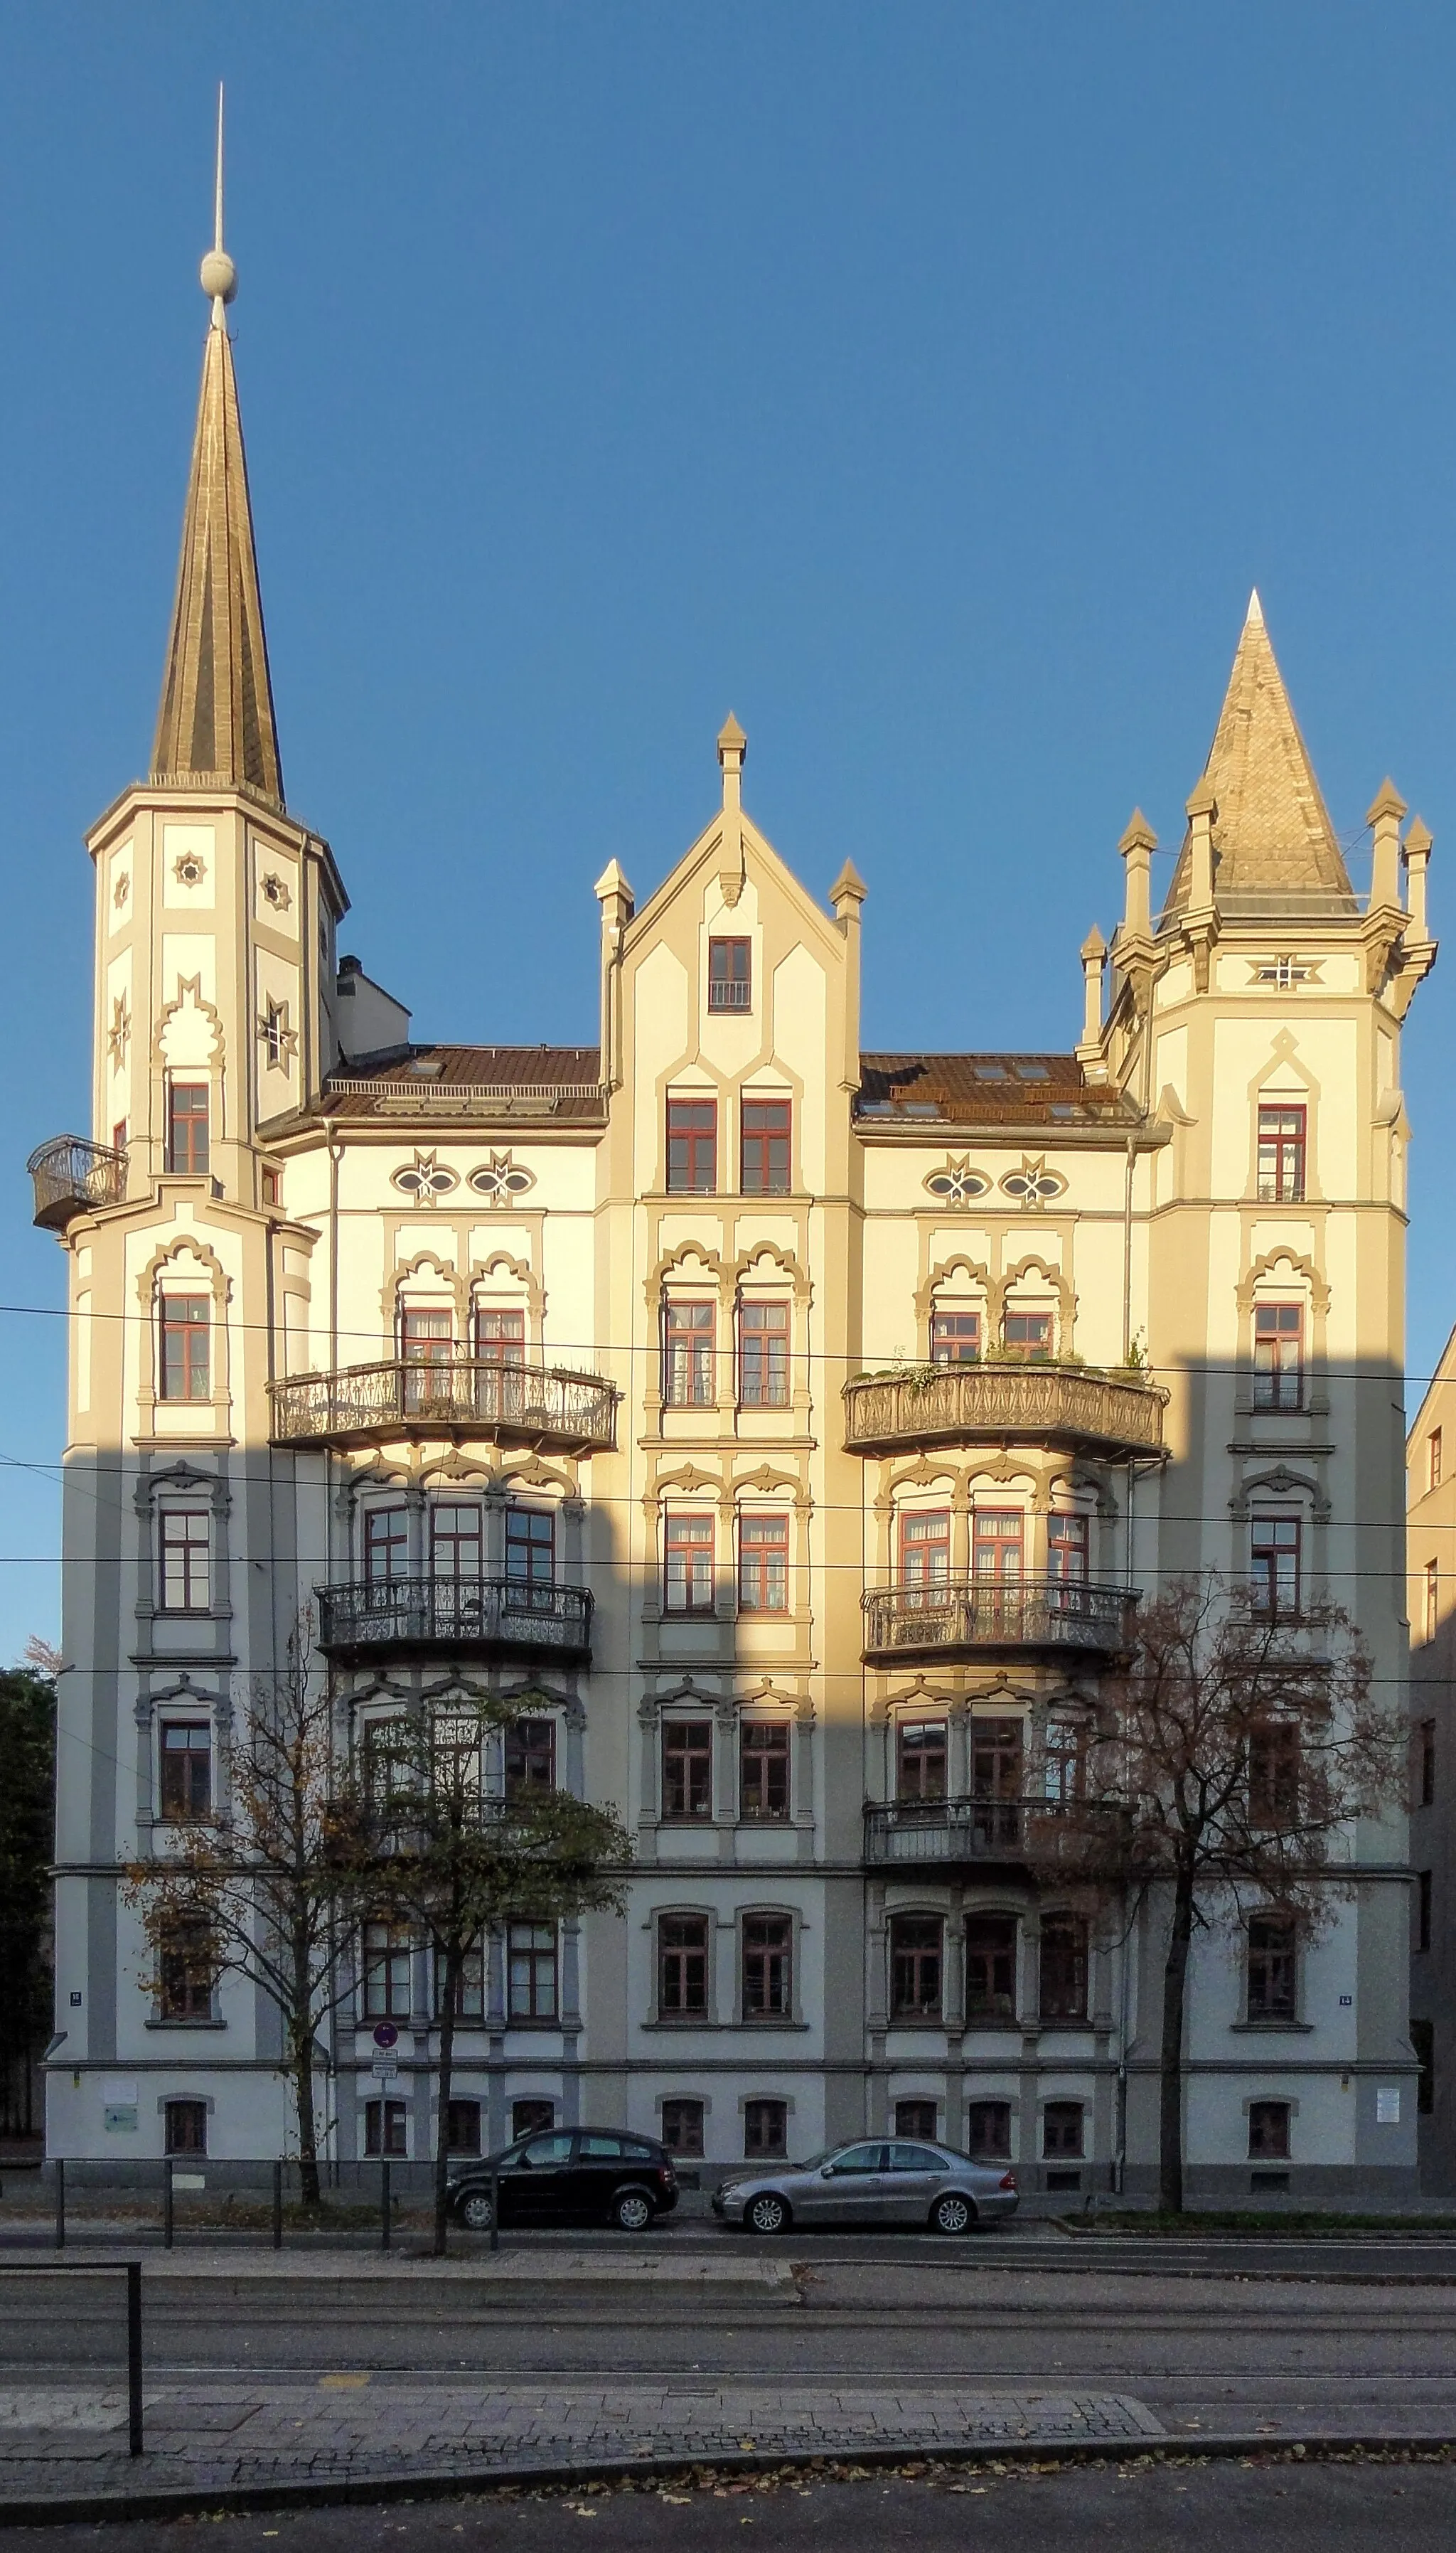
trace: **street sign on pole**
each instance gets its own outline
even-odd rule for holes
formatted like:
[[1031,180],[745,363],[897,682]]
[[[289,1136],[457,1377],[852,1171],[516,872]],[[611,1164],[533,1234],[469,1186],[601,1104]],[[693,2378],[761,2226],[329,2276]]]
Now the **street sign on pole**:
[[383,2021],[375,2026],[372,2035],[374,2043],[379,2049],[385,2051],[391,2050],[397,2045],[398,2035],[397,2027],[391,2022]]

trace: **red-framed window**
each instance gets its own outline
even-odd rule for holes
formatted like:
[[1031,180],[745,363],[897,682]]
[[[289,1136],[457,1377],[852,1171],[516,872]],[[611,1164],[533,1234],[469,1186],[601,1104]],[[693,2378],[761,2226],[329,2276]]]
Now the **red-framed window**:
[[158,1955],[158,2016],[164,2021],[194,2021],[212,2019],[216,1979],[216,1959],[206,1925],[182,1918],[168,1925],[160,1941]]
[[746,1720],[740,1726],[739,1773],[739,1813],[741,1820],[759,1822],[781,1822],[789,1817],[790,1738],[788,1725],[785,1721]]
[[932,1313],[930,1332],[930,1359],[934,1365],[979,1364],[981,1357],[982,1324],[979,1310],[938,1310]]
[[1085,1514],[1053,1510],[1048,1519],[1048,1557],[1050,1578],[1059,1583],[1084,1585],[1089,1579],[1089,1520]]
[[896,1759],[896,1797],[901,1800],[941,1800],[947,1796],[948,1760],[948,1728],[945,1720],[901,1720],[895,1731]]
[[714,1405],[716,1398],[715,1347],[715,1309],[711,1302],[668,1296],[663,1305],[663,1401],[669,1407],[701,1407]]
[[897,1914],[890,1918],[889,1937],[890,1968],[890,2011],[894,2018],[938,2019],[941,2011],[943,1959],[943,1925],[940,1917],[922,1914]]
[[752,1003],[752,943],[747,937],[714,937],[709,940],[708,1004],[709,1011],[747,1011]]
[[408,1575],[408,1511],[403,1505],[367,1508],[364,1515],[364,1576],[369,1585],[379,1584]]
[[453,1315],[448,1307],[406,1307],[400,1311],[401,1356],[406,1364],[428,1368],[448,1367],[454,1356]]
[[787,1100],[744,1097],[741,1102],[741,1142],[740,1188],[743,1195],[787,1194],[791,1188],[791,1103]]
[[519,1369],[525,1363],[525,1315],[523,1310],[479,1308],[475,1316],[475,1350],[477,1362],[493,1367]]
[[505,1521],[505,1562],[507,1579],[536,1586],[550,1586],[555,1580],[555,1515],[552,1509],[529,1507],[512,1501],[507,1505]]
[[900,1578],[904,1589],[921,1590],[945,1586],[950,1574],[950,1511],[904,1511],[900,1518]]
[[788,1551],[789,1519],[786,1512],[740,1513],[738,1524],[738,1604],[740,1612],[784,1613],[788,1608]]
[[1000,1510],[977,1507],[973,1520],[973,1570],[978,1579],[1018,1580],[1022,1577],[1024,1549],[1024,1516],[1020,1510]]
[[158,1610],[167,1612],[206,1612],[210,1606],[210,1514],[203,1507],[165,1507],[158,1512]]
[[211,1809],[211,1727],[207,1721],[163,1721],[159,1734],[159,1807],[163,1821],[185,1822],[208,1817]]
[[715,1517],[710,1510],[674,1513],[665,1520],[665,1605],[668,1612],[712,1613],[715,1602]]
[[1051,1359],[1054,1343],[1054,1317],[1051,1311],[1006,1311],[1002,1319],[1002,1345],[1005,1355],[1018,1361],[1045,1362]]
[[507,1798],[549,1792],[556,1788],[556,1724],[549,1717],[516,1719],[507,1725],[504,1740],[504,1779]]
[[1285,1203],[1304,1201],[1306,1186],[1307,1110],[1303,1105],[1259,1105],[1257,1137],[1257,1177],[1258,1195],[1260,1202]]
[[167,1400],[201,1401],[211,1398],[210,1344],[212,1301],[208,1294],[163,1293],[159,1299],[159,1340],[160,1397]]
[[438,1579],[454,1582],[480,1578],[483,1553],[481,1506],[476,1502],[442,1500],[433,1503],[430,1516],[432,1573]]
[[712,1194],[717,1186],[717,1102],[713,1099],[670,1098],[667,1103],[667,1186],[670,1193]]
[[713,1733],[711,1720],[703,1719],[675,1719],[664,1721],[662,1731],[662,1815],[665,1823],[689,1823],[712,1818],[712,1761]]
[[786,1407],[789,1400],[789,1329],[790,1307],[786,1301],[771,1300],[741,1300],[738,1306],[738,1402],[741,1407]]
[[742,1917],[743,2019],[750,2021],[789,2017],[792,2009],[792,1918],[786,1914],[753,1914]]
[[1260,1302],[1255,1304],[1253,1403],[1258,1410],[1298,1410],[1303,1406],[1303,1373],[1304,1363],[1303,1308],[1300,1302]]
[[972,1796],[979,1802],[1013,1804],[1022,1796],[1025,1724],[1018,1717],[973,1717],[971,1731]]
[[675,2018],[705,2015],[708,2009],[709,1919],[700,1913],[662,1914],[658,1920],[658,2004],[660,2016]]
[[1301,1567],[1301,1521],[1298,1516],[1256,1512],[1251,1520],[1250,1558],[1253,1605],[1257,1612],[1272,1620],[1295,1618],[1300,1611]]
[[210,1167],[210,1093],[208,1083],[170,1082],[167,1093],[167,1169],[175,1174],[202,1174]]

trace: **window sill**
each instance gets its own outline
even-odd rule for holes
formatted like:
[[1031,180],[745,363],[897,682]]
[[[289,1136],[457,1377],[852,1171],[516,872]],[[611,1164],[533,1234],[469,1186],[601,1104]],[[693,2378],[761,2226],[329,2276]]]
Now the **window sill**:
[[143,2025],[148,2031],[182,2031],[189,2032],[224,2031],[228,2026],[225,2021],[217,2018],[201,2019],[181,2019],[148,2018]]
[[1313,2032],[1315,2025],[1294,2019],[1274,2019],[1242,2020],[1229,2026],[1232,2032],[1244,2035],[1307,2035]]

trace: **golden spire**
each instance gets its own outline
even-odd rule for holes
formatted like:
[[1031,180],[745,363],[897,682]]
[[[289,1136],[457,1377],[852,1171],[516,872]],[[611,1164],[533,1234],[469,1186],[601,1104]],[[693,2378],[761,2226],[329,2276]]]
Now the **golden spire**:
[[283,795],[232,350],[225,310],[237,292],[236,270],[223,245],[223,98],[219,89],[214,245],[201,262],[201,283],[212,304],[183,529],[177,590],[153,757],[153,781],[185,786],[250,787],[281,807]]
[[[1312,901],[1354,909],[1349,877],[1275,657],[1257,591],[1253,592],[1203,777],[1216,805],[1211,828],[1215,893],[1220,909],[1233,912],[1241,903],[1260,913],[1274,913],[1286,902],[1293,911],[1308,910]],[[1190,903],[1193,857],[1191,829],[1179,859],[1165,911],[1176,914]]]

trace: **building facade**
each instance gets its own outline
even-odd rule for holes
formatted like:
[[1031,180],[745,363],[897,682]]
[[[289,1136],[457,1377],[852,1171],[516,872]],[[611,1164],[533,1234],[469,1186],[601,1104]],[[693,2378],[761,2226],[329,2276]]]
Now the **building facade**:
[[[1372,894],[1354,894],[1254,600],[1167,899],[1154,914],[1149,828],[1133,816],[1116,936],[1085,943],[1082,1035],[1064,1054],[885,1054],[861,1047],[862,882],[847,859],[822,904],[743,810],[744,732],[729,718],[707,825],[643,903],[613,858],[599,878],[600,1016],[595,1043],[568,1050],[419,1042],[403,1007],[338,945],[348,900],[330,845],[284,805],[221,262],[204,276],[215,292],[154,763],[96,824],[94,1126],[34,1156],[39,1215],[66,1248],[72,1307],[52,2152],[118,2164],[174,2148],[242,2164],[288,2149],[276,2018],[250,1985],[155,1969],[118,1878],[191,1817],[225,1805],[237,1720],[307,1608],[343,1750],[379,1717],[498,1692],[520,1713],[494,1780],[553,1780],[619,1806],[636,1837],[628,1917],[506,1929],[482,1947],[457,2037],[457,2142],[485,2145],[532,2121],[629,2123],[714,2169],[859,2133],[937,2134],[1013,2164],[1032,2193],[1153,2186],[1163,1937],[1156,1904],[1095,1923],[1032,1879],[1024,1804],[1053,1796],[1123,1648],[1130,1592],[1205,1569],[1347,1600],[1397,1705],[1406,1672],[1400,1553],[1405,1119],[1400,1094],[1400,1022],[1434,953],[1423,916],[1428,837],[1388,785],[1375,805]],[[1404,2194],[1414,2184],[1416,2065],[1406,2034],[1405,1825],[1395,1815],[1350,1836],[1351,1893],[1316,1939],[1206,1935],[1196,1949],[1187,2061],[1190,2194]],[[332,2024],[326,2145],[337,2161],[430,2152],[436,2030],[423,1944],[370,1926],[358,1943],[356,1997]],[[397,2076],[372,2074],[378,2022],[397,2030]]]
[[1453,1536],[1456,1532],[1456,1339],[1453,1332],[1431,1379],[1407,1438],[1407,1608],[1411,1638],[1410,1685],[1411,2040],[1422,2068],[1417,2097],[1419,2164],[1422,2190],[1447,2197],[1456,2192],[1456,1916],[1453,1912],[1456,1846],[1451,1810],[1452,1777],[1456,1762],[1456,1608],[1453,1604]]

